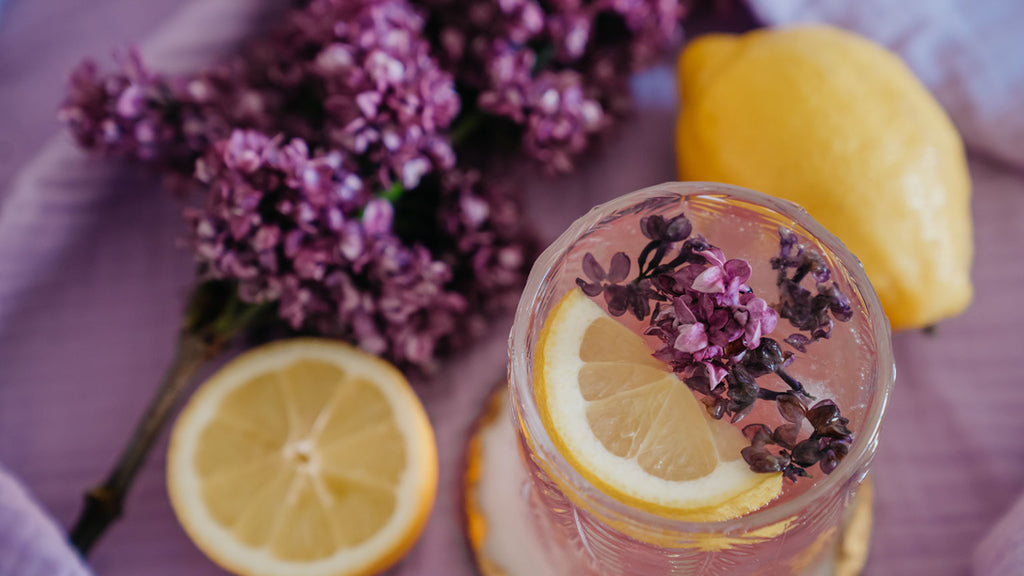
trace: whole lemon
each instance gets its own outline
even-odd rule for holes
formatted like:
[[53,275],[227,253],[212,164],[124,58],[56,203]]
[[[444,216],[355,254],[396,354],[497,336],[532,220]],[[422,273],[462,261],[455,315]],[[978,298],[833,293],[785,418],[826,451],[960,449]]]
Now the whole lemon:
[[747,187],[796,202],[843,241],[861,261],[880,298],[894,330],[927,326],[963,311],[971,299],[970,268],[973,250],[969,178],[961,139],[944,111],[896,56],[868,40],[832,27],[813,26],[751,32],[744,35],[711,35],[698,38],[683,51],[678,68],[682,105],[677,127],[678,166],[681,179],[717,181]]

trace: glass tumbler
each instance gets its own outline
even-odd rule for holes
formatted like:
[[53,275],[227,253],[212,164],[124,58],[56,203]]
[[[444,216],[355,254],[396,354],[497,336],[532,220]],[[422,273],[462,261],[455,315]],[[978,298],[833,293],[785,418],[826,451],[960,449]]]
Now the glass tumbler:
[[[797,205],[750,190],[716,183],[664,183],[628,194],[598,206],[572,224],[535,262],[517,310],[509,343],[509,374],[511,414],[528,480],[521,499],[545,548],[545,560],[556,574],[623,576],[628,575],[830,575],[830,562],[846,511],[869,470],[895,374],[889,324],[859,261],[840,242]],[[679,521],[630,507],[595,488],[559,452],[541,421],[533,389],[535,346],[547,315],[583,274],[580,262],[588,251],[604,264],[619,250],[635,257],[647,241],[640,232],[639,219],[656,213],[670,218],[684,211],[698,233],[723,250],[727,258],[746,258],[754,269],[748,285],[771,305],[779,299],[775,272],[768,261],[779,252],[779,227],[787,228],[824,257],[838,286],[849,299],[854,315],[849,322],[836,322],[830,338],[816,342],[787,369],[818,399],[831,398],[840,406],[855,436],[848,454],[830,475],[813,468],[812,477],[785,483],[780,497],[763,508],[731,520],[704,523]],[[772,336],[780,341],[794,330],[781,317]]]

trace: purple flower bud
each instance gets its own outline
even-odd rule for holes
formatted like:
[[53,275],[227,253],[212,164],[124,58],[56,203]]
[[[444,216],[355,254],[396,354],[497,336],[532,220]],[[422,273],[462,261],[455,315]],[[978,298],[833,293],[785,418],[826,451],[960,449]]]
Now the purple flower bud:
[[594,297],[600,294],[603,290],[602,284],[596,283],[586,283],[582,278],[577,278],[576,283],[587,296]]
[[640,228],[643,235],[650,240],[664,240],[666,234],[667,224],[663,216],[656,214],[643,217],[640,221]]
[[801,333],[794,333],[785,338],[784,341],[795,349],[803,353],[807,353],[807,345],[812,341]]
[[662,239],[671,242],[678,242],[687,238],[692,231],[692,224],[686,216],[681,213],[668,222]]
[[772,434],[772,439],[774,443],[784,448],[791,449],[794,447],[798,439],[800,428],[799,422],[791,422],[778,426]]
[[840,460],[839,456],[834,452],[830,450],[826,450],[822,455],[822,457],[819,462],[819,466],[823,473],[830,474],[837,466]]
[[790,393],[778,395],[776,400],[779,412],[786,420],[792,423],[800,423],[805,417],[806,407],[801,399],[794,394]]
[[771,429],[763,423],[756,423],[745,426],[741,431],[753,447],[762,447],[773,442]]
[[819,461],[822,456],[818,440],[811,438],[803,441],[796,444],[792,450],[791,455],[792,461],[796,464],[805,468],[812,466]]
[[789,458],[782,454],[773,454],[765,448],[758,448],[753,446],[749,446],[741,449],[741,455],[753,471],[759,473],[772,473],[781,471],[789,464]]

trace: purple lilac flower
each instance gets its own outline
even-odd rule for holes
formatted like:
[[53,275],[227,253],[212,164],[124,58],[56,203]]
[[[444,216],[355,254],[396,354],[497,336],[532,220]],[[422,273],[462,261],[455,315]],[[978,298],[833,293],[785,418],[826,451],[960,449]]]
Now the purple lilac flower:
[[[166,77],[148,72],[134,53],[123,59],[121,71],[102,75],[93,63],[84,63],[75,72],[61,114],[82,146],[104,154],[132,157],[180,178],[192,177],[210,189],[203,204],[187,211],[190,235],[203,278],[231,279],[246,302],[278,302],[278,313],[294,327],[352,338],[364,347],[410,365],[427,365],[436,350],[454,343],[460,322],[480,325],[485,314],[513,298],[534,249],[512,199],[472,170],[458,169],[448,131],[462,107],[453,77],[432,57],[431,48],[475,99],[468,106],[511,121],[522,150],[556,171],[565,171],[621,111],[627,74],[677,37],[682,8],[677,0],[616,0],[598,3],[524,0],[421,0],[422,14],[403,0],[315,0],[300,2],[271,34],[254,42],[245,54],[194,76]],[[396,224],[403,202],[423,192],[426,177],[440,183],[429,235],[406,235]],[[647,316],[654,288],[652,278],[632,284],[606,283],[605,297],[618,311]]]
[[556,47],[559,59],[563,61],[575,61],[583,58],[590,50],[615,48],[632,59],[627,63],[634,69],[650,64],[681,38],[680,24],[687,11],[687,3],[676,0],[613,0],[605,2],[582,2],[578,0],[551,0],[546,29]]
[[607,274],[590,252],[585,255],[582,262],[583,271],[588,280],[577,278],[576,283],[586,295],[593,297],[603,293],[610,315],[620,316],[629,311],[639,320],[645,319],[651,313],[650,300],[662,301],[666,299],[654,289],[650,278],[640,277],[631,282],[624,282],[630,271],[630,260],[624,252],[618,252],[613,256]]
[[211,189],[204,207],[186,212],[194,252],[203,278],[234,280],[242,300],[254,303],[279,301],[279,315],[294,328],[350,339],[363,348],[406,366],[428,368],[433,360],[436,348],[453,332],[466,308],[466,298],[447,287],[454,276],[450,265],[434,258],[425,246],[401,242],[392,232],[393,209],[387,201],[372,198],[346,157],[338,152],[312,156],[301,139],[285,143],[256,132],[236,130],[227,140],[215,143],[199,163],[196,176]]
[[762,336],[771,333],[777,322],[777,314],[763,299],[756,297],[746,283],[752,273],[749,263],[740,259],[726,260],[720,249],[710,247],[697,253],[704,258],[704,263],[688,263],[660,279],[659,285],[672,296],[671,305],[660,308],[652,317],[647,334],[657,336],[664,344],[654,355],[667,362],[686,379],[706,376],[712,388],[721,382],[728,372],[726,360],[737,361],[748,351],[760,346]]
[[304,9],[292,11],[283,25],[252,52],[249,67],[263,76],[258,80],[276,88],[293,103],[286,110],[288,117],[281,128],[307,139],[313,146],[344,151],[375,167],[374,175],[385,189],[397,181],[406,189],[415,188],[424,175],[436,169],[445,170],[454,167],[455,155],[444,133],[459,111],[460,101],[452,77],[438,66],[422,33],[423,19],[405,0],[313,0]]
[[[604,130],[609,125],[609,118],[604,112],[600,103],[595,97],[586,95],[586,89],[581,75],[573,71],[544,71],[527,84],[505,86],[506,94],[498,98],[495,92],[489,91],[482,94],[479,103],[482,110],[498,111],[503,102],[507,108],[509,100],[523,103],[519,110],[505,110],[503,114],[523,119],[525,125],[522,140],[523,149],[526,154],[538,160],[555,172],[566,173],[573,169],[573,159],[586,149],[592,136]],[[492,109],[487,100],[493,95],[498,103]],[[519,90],[521,92],[511,99],[508,91]]]
[[314,0],[301,9],[293,10],[269,36],[253,43],[246,55],[194,76],[165,77],[149,73],[134,52],[124,61],[122,71],[101,77],[95,64],[87,61],[75,70],[61,116],[83,147],[110,155],[130,156],[189,175],[195,161],[211,143],[224,138],[235,128],[249,128],[301,138],[315,151],[338,150],[360,158],[367,167],[361,175],[383,190],[397,182],[407,189],[414,188],[426,173],[453,168],[456,157],[444,133],[461,108],[452,77],[438,66],[422,33],[423,19],[405,0]]
[[451,266],[454,276],[452,287],[467,299],[468,309],[462,321],[463,329],[452,335],[453,344],[459,345],[480,334],[489,323],[490,318],[500,310],[507,310],[515,305],[537,248],[530,229],[524,224],[519,205],[509,189],[486,182],[478,171],[456,171],[447,173],[443,180],[438,214],[441,239],[435,246],[437,257]]
[[479,94],[475,107],[519,125],[523,151],[554,172],[571,171],[574,159],[601,133],[611,126],[613,116],[623,114],[628,107],[628,74],[664,53],[678,39],[685,8],[679,0],[618,0],[590,3],[568,0],[539,3],[533,0],[472,0],[466,3],[449,0],[423,0],[438,30],[434,43],[441,47],[443,63],[453,70],[460,85],[465,85]]
[[[653,355],[671,366],[689,388],[699,394],[711,417],[719,419],[729,415],[734,423],[748,416],[758,400],[774,401],[784,422],[774,429],[761,422],[746,426],[743,431],[750,444],[740,452],[750,468],[759,473],[779,472],[792,481],[809,476],[807,469],[817,463],[824,474],[830,474],[849,451],[853,436],[834,401],[824,400],[807,409],[806,401],[814,400],[801,383],[785,370],[795,359],[793,352],[783,352],[778,342],[767,335],[775,329],[780,315],[746,284],[753,272],[748,260],[726,258],[721,250],[693,233],[693,225],[682,213],[670,219],[655,215],[640,218],[640,232],[649,240],[637,257],[637,275],[630,281],[631,258],[623,251],[613,254],[607,270],[588,252],[581,261],[582,277],[576,279],[577,286],[589,297],[604,296],[609,314],[619,316],[630,310],[640,321],[651,313],[650,325],[644,333],[658,338],[663,344]],[[787,318],[794,324],[807,321],[814,339],[820,338],[820,314],[831,314],[840,322],[852,318],[852,308],[834,283],[828,284],[832,274],[821,255],[799,245],[791,231],[780,230],[780,256],[770,261],[777,271],[783,310],[810,310],[805,321],[798,317]],[[774,373],[790,389],[781,391],[759,386],[757,378]],[[810,297],[798,292],[800,280],[809,275],[818,283],[818,296]],[[804,352],[811,339],[797,332],[785,341]],[[801,430],[804,420],[810,423],[812,432],[801,441]]]
[[60,119],[68,125],[74,137],[83,148],[108,156],[130,157],[182,176],[191,176],[195,161],[213,141],[226,137],[234,127],[268,128],[271,124],[268,113],[273,97],[262,90],[237,83],[237,71],[232,64],[212,68],[192,77],[168,78],[152,73],[145,68],[138,53],[131,51],[119,60],[120,70],[102,76],[95,62],[86,59],[71,72],[68,92],[59,112]]
[[[849,301],[839,289],[835,282],[831,282],[831,272],[823,257],[817,252],[800,243],[795,233],[785,228],[779,228],[780,250],[779,256],[771,259],[771,267],[778,272],[777,283],[779,290],[779,315],[788,320],[793,327],[808,334],[794,333],[783,340],[799,352],[806,352],[807,345],[818,340],[830,338],[835,319],[842,322],[851,320],[853,313]],[[801,284],[806,279],[813,281],[817,293],[813,293]]]

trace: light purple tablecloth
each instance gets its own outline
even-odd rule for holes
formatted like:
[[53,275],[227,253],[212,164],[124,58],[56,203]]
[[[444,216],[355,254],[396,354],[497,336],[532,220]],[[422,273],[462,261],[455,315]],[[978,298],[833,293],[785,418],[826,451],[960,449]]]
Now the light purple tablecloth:
[[[126,438],[170,356],[179,311],[192,276],[188,255],[175,246],[181,232],[177,206],[152,177],[132,168],[87,159],[75,151],[53,119],[65,72],[83,55],[102,55],[128,41],[141,41],[157,68],[193,66],[227,48],[247,24],[226,15],[257,3],[228,0],[90,0],[21,0],[7,5],[0,27],[0,449],[0,461],[62,526],[70,523],[79,508],[82,488],[102,477]],[[978,251],[974,270],[976,301],[965,315],[943,324],[935,337],[913,332],[895,337],[899,380],[876,463],[877,526],[868,575],[960,575],[970,571],[972,551],[1024,489],[1024,383],[1020,374],[1024,308],[1019,304],[1024,282],[1024,180],[1019,170],[975,160],[971,164]],[[484,395],[504,371],[504,342],[511,319],[496,320],[490,337],[455,359],[421,392],[438,434],[442,486],[426,534],[394,574],[467,576],[472,573],[458,523],[458,466],[466,431]],[[642,104],[637,117],[576,176],[555,182],[537,181],[529,190],[530,213],[547,240],[593,204],[621,193],[674,178],[672,139],[675,99],[671,69],[666,66],[638,78],[635,87]],[[163,480],[165,443],[159,444],[130,496],[126,518],[107,534],[91,558],[96,573],[106,575],[222,574],[186,538],[170,511]],[[27,497],[0,466],[0,576],[50,576],[60,564],[68,576],[83,574]]]

